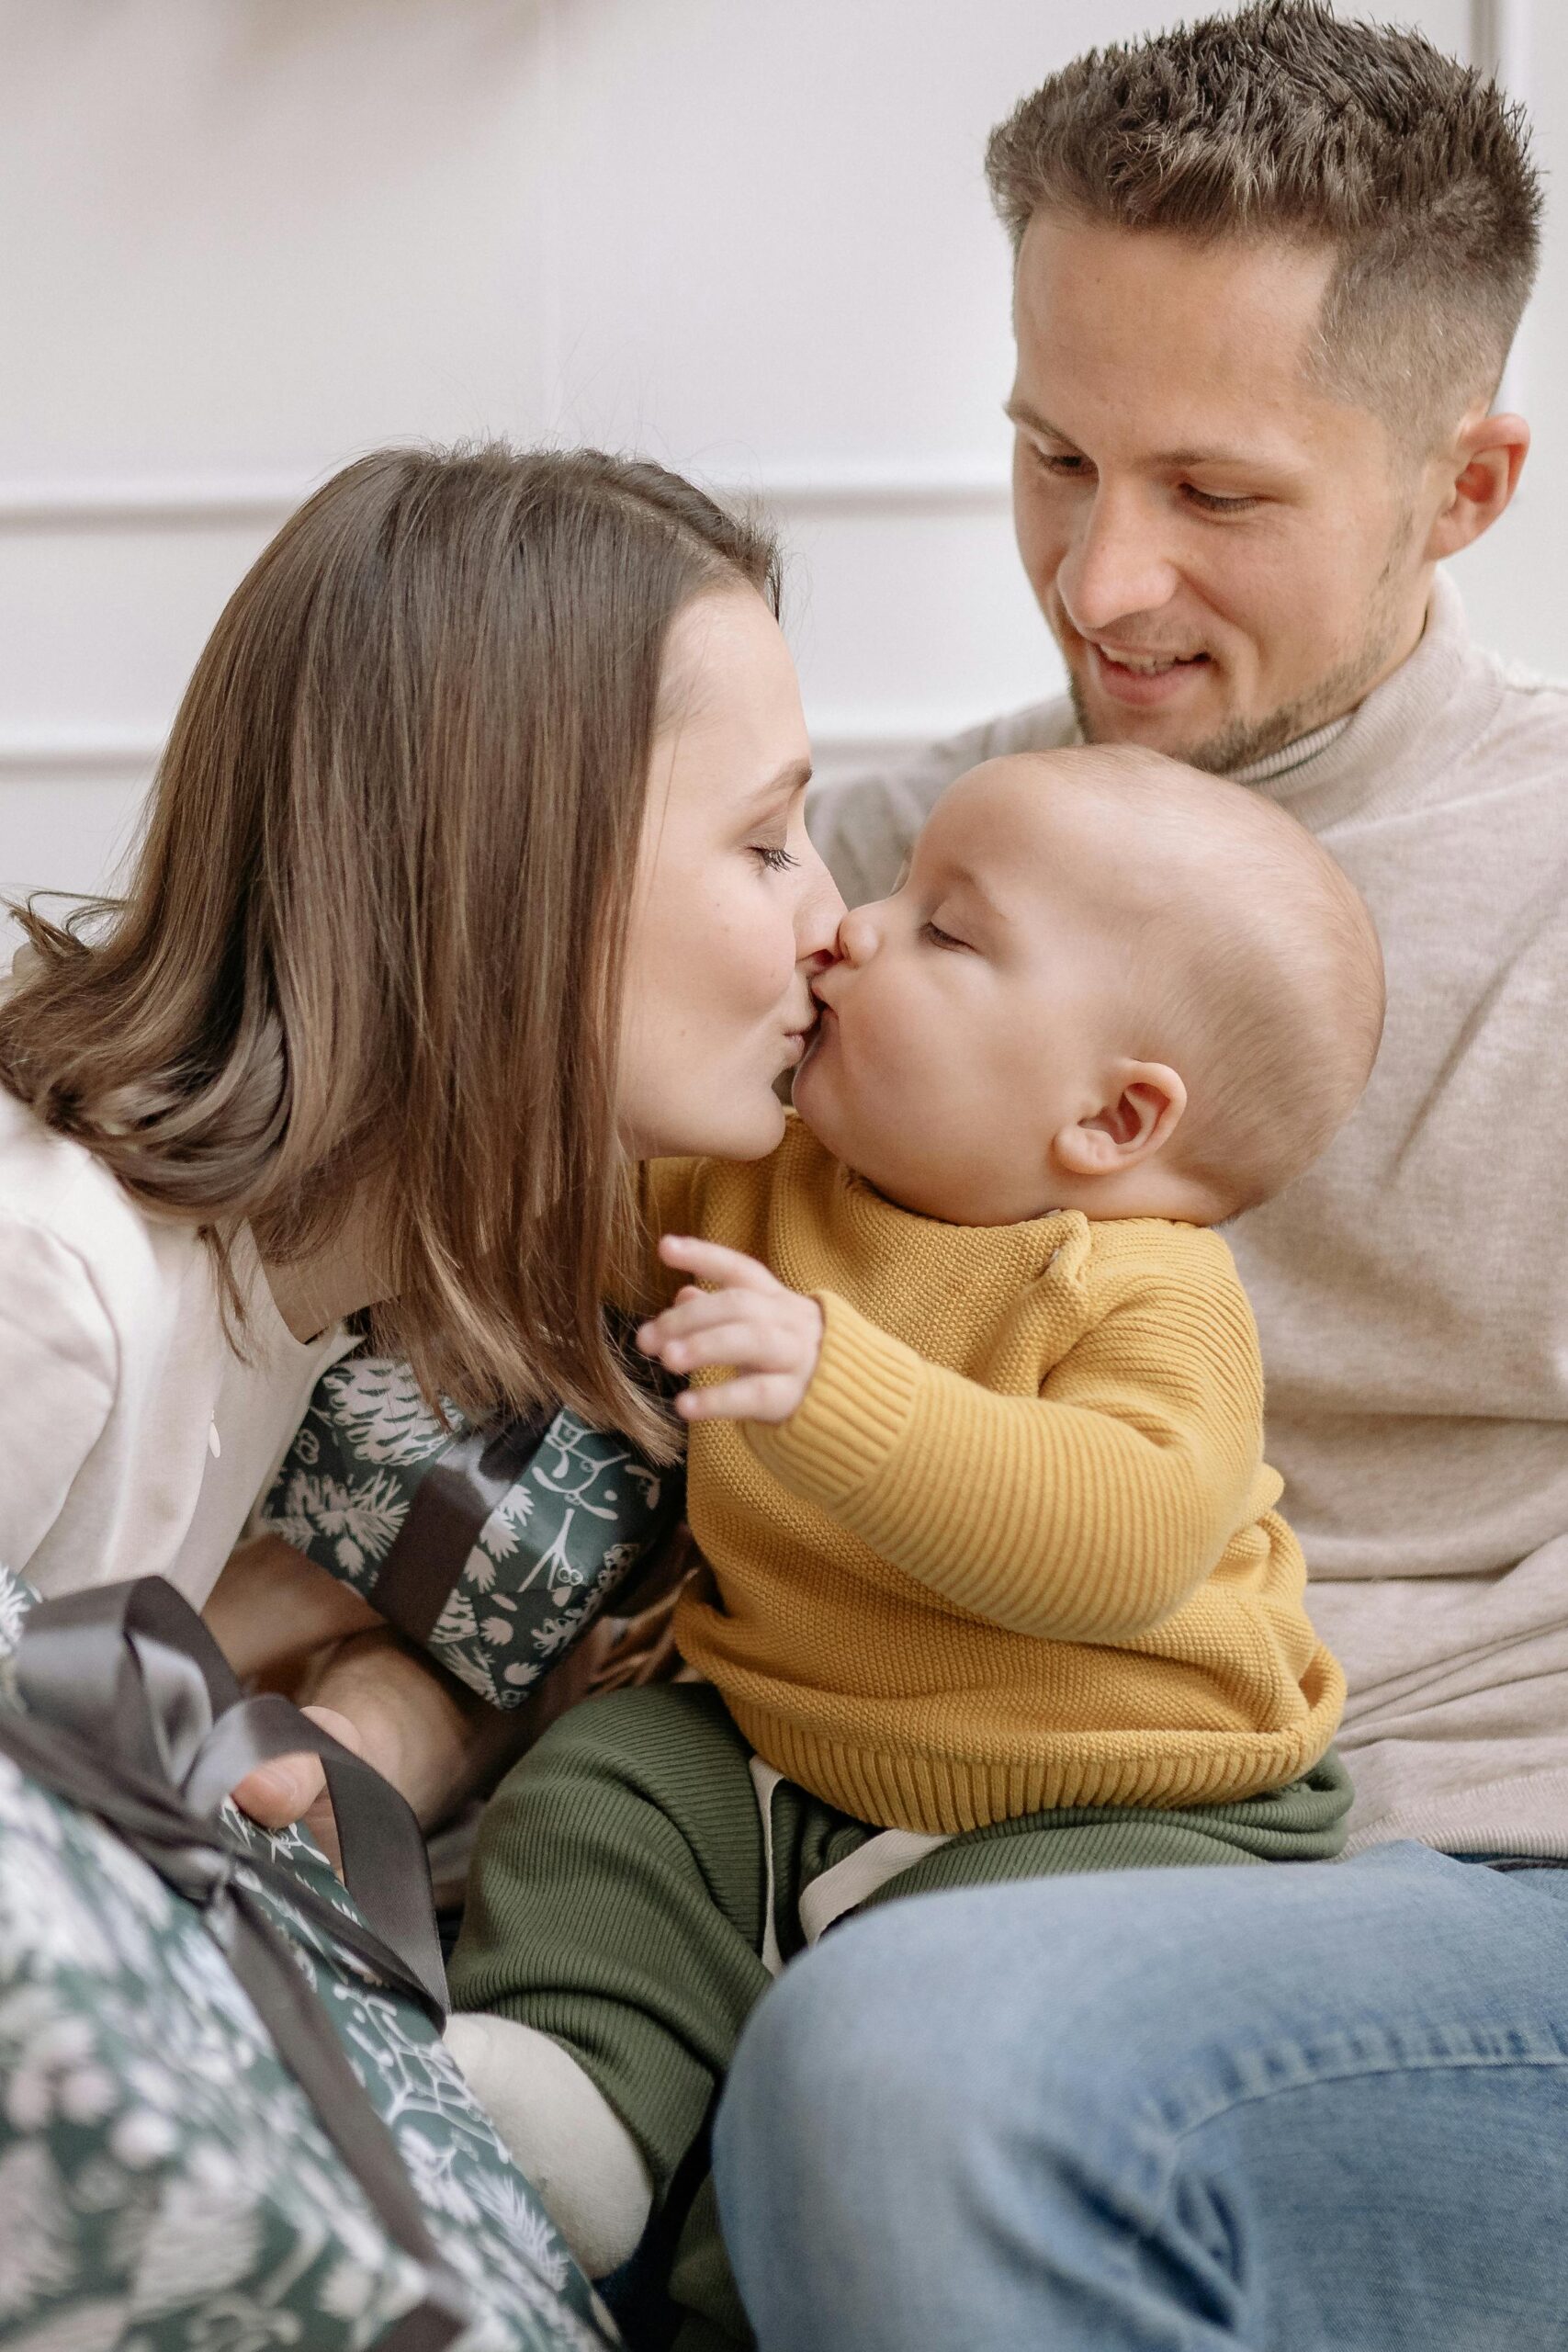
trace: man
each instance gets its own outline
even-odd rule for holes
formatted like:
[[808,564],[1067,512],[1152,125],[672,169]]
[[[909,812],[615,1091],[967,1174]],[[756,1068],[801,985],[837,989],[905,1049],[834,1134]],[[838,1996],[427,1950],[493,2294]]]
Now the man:
[[1072,694],[818,801],[816,834],[850,899],[887,889],[918,824],[948,778],[997,752],[1084,739],[1144,743],[1237,776],[1290,807],[1332,848],[1371,902],[1385,944],[1392,1001],[1382,1057],[1362,1111],[1313,1173],[1230,1231],[1265,1341],[1270,1457],[1314,1572],[1313,1613],[1351,1680],[1341,1748],[1359,1786],[1348,1860],[1331,1870],[1169,1871],[1062,1881],[886,1906],[788,1972],[745,2041],[716,2141],[727,2236],[763,2352],[1056,2346],[1464,2347],[1559,2345],[1568,2328],[1568,1280],[1561,1209],[1568,1142],[1568,692],[1514,677],[1474,646],[1441,562],[1478,538],[1508,504],[1529,443],[1523,421],[1490,410],[1537,261],[1540,194],[1518,114],[1416,36],[1337,19],[1315,0],[1277,1],[1075,62],[1023,103],[990,141],[989,180],[1016,249],[1015,511],[1019,550],[1071,677]]

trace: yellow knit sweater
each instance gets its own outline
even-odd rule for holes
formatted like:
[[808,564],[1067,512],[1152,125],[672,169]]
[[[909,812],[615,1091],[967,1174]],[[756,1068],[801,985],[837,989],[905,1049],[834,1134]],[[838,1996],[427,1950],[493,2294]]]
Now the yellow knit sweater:
[[954,1227],[897,1208],[843,1167],[793,1117],[782,1146],[765,1162],[660,1161],[646,1171],[645,1205],[654,1230],[696,1234],[750,1253],[824,1307],[820,1362],[801,1407],[784,1425],[701,1422],[691,1431],[688,1517],[716,1582],[716,1598],[689,1589],[674,1623],[683,1656],[719,1689],[745,1737],[781,1773],[855,1817],[883,1826],[950,1833],[1048,1807],[1112,1804],[1166,1806],[1242,1798],[1289,1782],[1329,1746],[1344,1701],[1343,1677],[1305,1616],[1303,1558],[1274,1507],[1282,1483],[1261,1461],[1262,1378],[1255,1325],[1227,1247],[1213,1231],[1154,1219],[1093,1221],[1069,1211],[1004,1227]]

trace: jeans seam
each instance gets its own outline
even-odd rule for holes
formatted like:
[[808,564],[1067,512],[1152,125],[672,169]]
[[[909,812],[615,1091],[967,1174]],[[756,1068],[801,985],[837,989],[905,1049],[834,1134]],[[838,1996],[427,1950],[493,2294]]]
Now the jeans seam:
[[1568,2069],[1568,2047],[1478,2050],[1472,2040],[1468,2049],[1447,2049],[1432,2046],[1421,2051],[1386,2047],[1380,2052],[1349,2053],[1328,2063],[1312,2060],[1300,2044],[1279,2045],[1249,2053],[1248,2064],[1281,2064],[1289,2052],[1289,2072],[1281,2070],[1277,2079],[1209,2089],[1201,2095],[1176,2088],[1151,2096],[1145,2108],[1145,2119],[1171,2142],[1178,2141],[1237,2109],[1288,2093],[1313,2089],[1321,2086],[1402,2074],[1502,2070],[1512,2067],[1544,2071]]

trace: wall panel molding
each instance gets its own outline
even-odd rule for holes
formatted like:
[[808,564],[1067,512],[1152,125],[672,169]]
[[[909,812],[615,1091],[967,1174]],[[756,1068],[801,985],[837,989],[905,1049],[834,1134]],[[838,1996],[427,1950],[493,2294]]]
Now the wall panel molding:
[[[1531,0],[1470,0],[1469,62],[1532,112]],[[1495,407],[1504,412],[1525,407],[1528,397],[1530,316],[1528,309],[1498,390]]]
[[[86,475],[34,481],[0,479],[0,535],[73,537],[274,529],[326,477],[239,472],[189,476]],[[1005,521],[1011,503],[1008,476],[993,465],[962,461],[880,463],[825,460],[704,477],[716,494],[737,502],[754,501],[786,522],[863,521],[873,526],[907,518],[994,516]],[[140,729],[23,725],[0,728],[0,784],[8,779],[146,778],[163,752],[163,736]],[[896,752],[971,724],[972,713],[881,711],[829,713],[813,733],[823,768]]]
[[[15,533],[274,527],[327,478],[237,473],[231,476],[151,477],[132,476],[73,477],[54,481],[0,480],[0,530]],[[840,516],[1005,511],[1010,495],[1008,475],[995,465],[955,462],[893,464],[824,461],[803,466],[759,469],[755,475],[694,473],[722,497],[755,500],[788,514]]]
[[162,753],[164,738],[134,731],[16,728],[0,731],[0,782],[9,779],[97,778],[131,777],[151,774]]
[[[164,739],[150,733],[130,731],[19,729],[0,731],[0,783],[12,779],[149,777],[162,754]],[[989,714],[970,711],[928,715],[909,713],[829,714],[824,724],[811,730],[817,759],[824,769],[852,760],[870,762],[885,753],[890,756],[961,731]]]
[[1469,62],[1497,81],[1515,97],[1529,100],[1531,0],[1470,0]]

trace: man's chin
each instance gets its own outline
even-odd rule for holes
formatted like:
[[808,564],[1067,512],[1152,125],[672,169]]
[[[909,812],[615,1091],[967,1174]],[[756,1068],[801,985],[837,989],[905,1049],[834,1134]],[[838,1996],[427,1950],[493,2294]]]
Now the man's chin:
[[1194,707],[1141,708],[1120,706],[1086,688],[1076,673],[1069,677],[1069,692],[1079,731],[1086,743],[1128,745],[1145,749],[1209,773],[1226,774],[1280,751],[1319,722],[1292,707],[1257,720]]
[[1080,735],[1086,743],[1130,746],[1147,750],[1196,765],[1205,764],[1202,755],[1213,742],[1228,738],[1235,728],[1214,706],[1213,680],[1210,674],[1160,706],[1125,704],[1104,693],[1076,666],[1069,674],[1069,691]]

